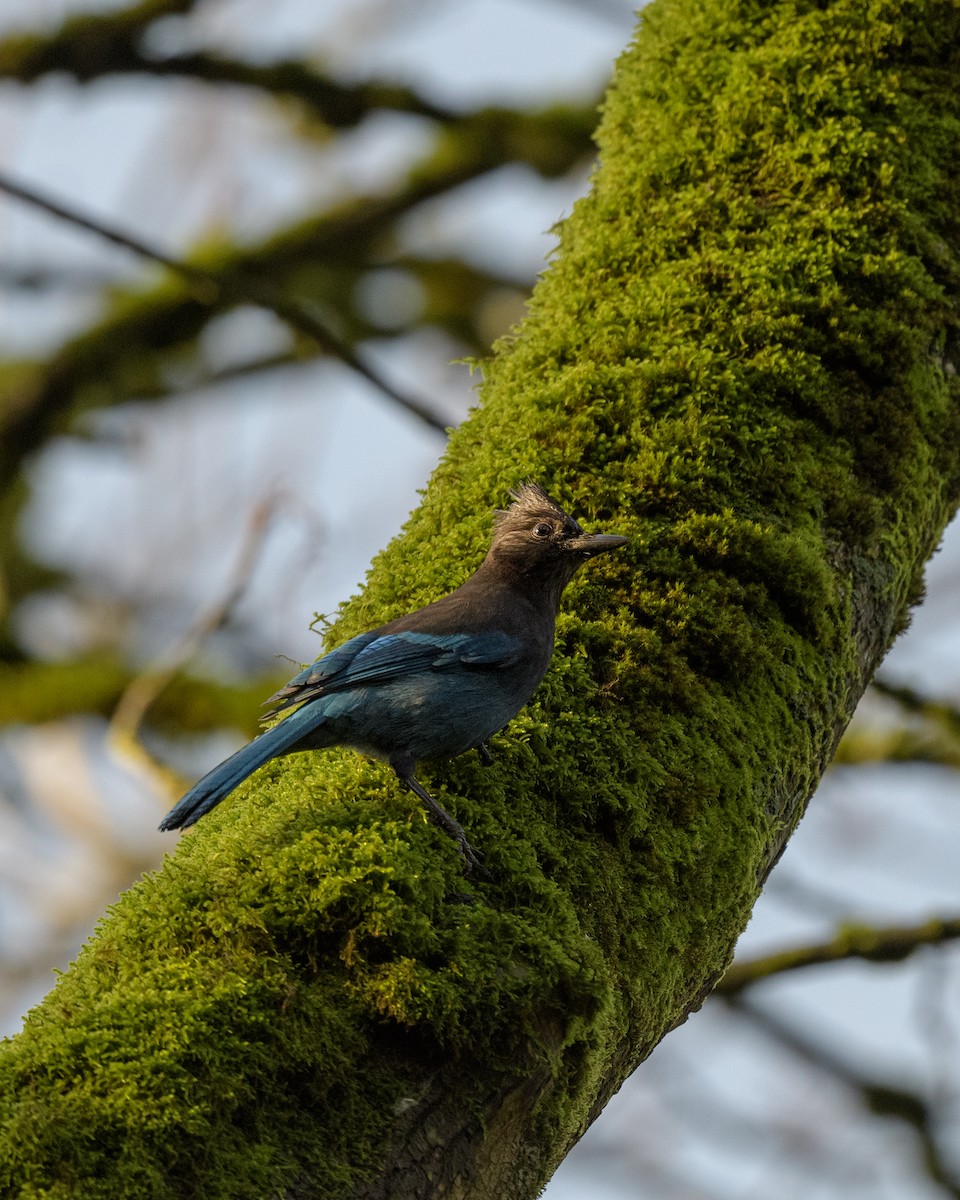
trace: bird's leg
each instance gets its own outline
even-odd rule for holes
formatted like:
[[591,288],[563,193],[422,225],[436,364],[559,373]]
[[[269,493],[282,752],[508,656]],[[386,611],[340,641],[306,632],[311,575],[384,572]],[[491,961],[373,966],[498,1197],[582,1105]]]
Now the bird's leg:
[[412,767],[394,763],[393,768],[399,778],[409,790],[419,797],[427,808],[430,819],[454,840],[465,863],[467,874],[475,873],[481,878],[490,880],[491,876],[482,865],[479,855],[470,844],[463,829],[458,823],[426,790],[414,777]]
[[482,741],[476,746],[482,765],[486,766],[492,766],[495,760],[486,743]]

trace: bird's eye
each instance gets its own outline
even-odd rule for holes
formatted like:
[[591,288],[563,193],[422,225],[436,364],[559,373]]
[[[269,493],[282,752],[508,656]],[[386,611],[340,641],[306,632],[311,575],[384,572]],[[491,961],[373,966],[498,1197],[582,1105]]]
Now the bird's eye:
[[553,532],[552,526],[546,523],[540,523],[535,526],[533,531],[535,536],[539,538],[545,538],[551,536]]

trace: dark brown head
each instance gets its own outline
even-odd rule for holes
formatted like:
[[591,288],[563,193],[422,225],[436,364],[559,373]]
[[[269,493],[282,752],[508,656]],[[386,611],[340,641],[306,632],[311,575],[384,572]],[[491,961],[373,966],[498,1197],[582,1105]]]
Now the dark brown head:
[[511,491],[514,502],[507,510],[498,510],[493,540],[485,565],[494,565],[516,575],[540,575],[556,580],[561,590],[584,562],[596,555],[624,545],[630,540],[620,535],[585,534],[580,525],[563,511],[538,484],[528,481]]

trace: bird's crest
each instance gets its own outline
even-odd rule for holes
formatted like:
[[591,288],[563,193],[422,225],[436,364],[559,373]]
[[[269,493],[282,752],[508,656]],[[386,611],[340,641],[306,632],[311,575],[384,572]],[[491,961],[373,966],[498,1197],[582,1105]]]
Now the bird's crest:
[[526,480],[509,492],[514,502],[506,509],[496,509],[496,529],[498,534],[515,527],[526,527],[532,519],[541,518],[554,521],[558,520],[566,525],[576,527],[571,532],[582,533],[576,522],[565,513],[539,484],[531,480]]

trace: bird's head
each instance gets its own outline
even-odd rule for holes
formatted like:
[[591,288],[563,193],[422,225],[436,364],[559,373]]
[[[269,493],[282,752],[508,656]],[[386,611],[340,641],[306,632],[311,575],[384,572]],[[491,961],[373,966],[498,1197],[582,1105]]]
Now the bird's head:
[[591,557],[626,544],[629,539],[620,535],[585,534],[578,522],[564,512],[538,484],[528,481],[510,492],[513,502],[506,510],[498,510],[494,535],[487,561],[517,574],[537,573],[555,577],[563,587],[570,580],[578,568]]

